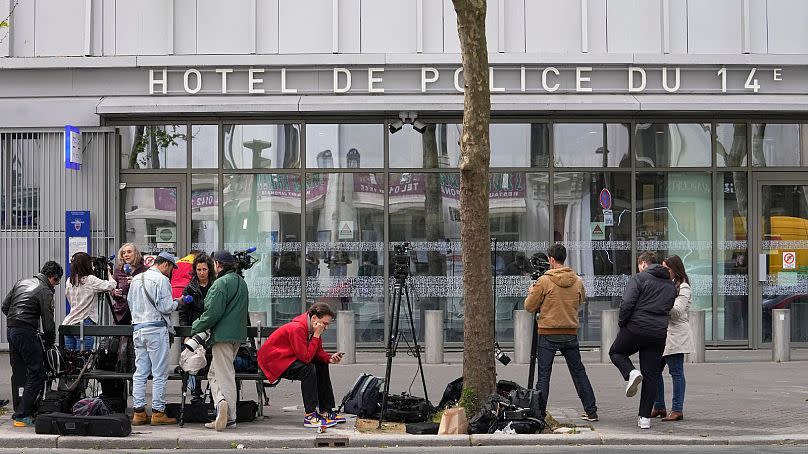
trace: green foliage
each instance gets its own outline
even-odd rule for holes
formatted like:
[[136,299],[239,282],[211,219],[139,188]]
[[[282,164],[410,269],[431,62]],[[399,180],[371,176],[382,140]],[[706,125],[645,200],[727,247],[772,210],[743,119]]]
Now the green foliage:
[[177,139],[187,140],[186,134],[179,132],[177,126],[171,125],[164,130],[157,126],[149,126],[145,127],[143,135],[136,141],[134,148],[137,153],[143,152],[152,139],[159,149],[167,149],[168,147],[177,145]]
[[5,21],[0,21],[0,28],[4,27],[8,27],[8,22],[4,20]]
[[458,401],[458,406],[464,408],[466,414],[469,419],[475,414],[477,413],[480,404],[475,392],[471,389],[464,387],[462,391],[461,398],[459,402]]

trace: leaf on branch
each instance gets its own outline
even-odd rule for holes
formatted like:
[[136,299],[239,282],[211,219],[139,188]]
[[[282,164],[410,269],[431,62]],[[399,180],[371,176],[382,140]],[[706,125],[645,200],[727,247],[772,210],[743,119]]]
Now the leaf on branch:
[[8,22],[6,21],[0,21],[0,27],[8,27]]

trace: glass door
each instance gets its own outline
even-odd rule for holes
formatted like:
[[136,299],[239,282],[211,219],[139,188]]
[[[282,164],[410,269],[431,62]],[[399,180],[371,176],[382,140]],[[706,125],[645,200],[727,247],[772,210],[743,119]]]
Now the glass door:
[[756,218],[752,223],[755,253],[752,258],[756,260],[753,267],[754,294],[757,299],[752,316],[756,321],[756,345],[770,344],[772,339],[772,310],[777,309],[791,309],[791,343],[808,343],[808,185],[804,176],[790,173],[767,173],[756,177]]
[[121,237],[123,242],[130,242],[135,244],[145,256],[152,256],[166,250],[176,256],[183,256],[188,250],[185,219],[186,207],[186,175],[155,175],[121,175],[121,188],[120,199],[122,227]]

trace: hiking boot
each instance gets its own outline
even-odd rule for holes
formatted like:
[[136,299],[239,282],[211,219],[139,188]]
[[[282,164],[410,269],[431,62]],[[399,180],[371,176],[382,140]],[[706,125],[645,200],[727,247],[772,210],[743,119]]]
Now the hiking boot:
[[135,426],[145,425],[150,423],[151,419],[147,413],[146,414],[145,408],[138,408],[134,410],[132,421],[132,425]]
[[626,387],[625,393],[626,397],[632,397],[636,395],[638,389],[643,379],[643,375],[637,370],[635,369],[630,372],[628,381]]
[[334,421],[339,424],[340,423],[344,423],[346,422],[346,418],[336,412],[332,411],[326,411],[328,412],[323,412],[319,414],[327,421]]
[[13,426],[16,427],[30,427],[34,425],[34,422],[32,417],[22,417],[20,418],[14,418],[13,421]]
[[655,418],[659,417],[660,418],[664,418],[668,415],[666,409],[659,409],[653,408],[651,412],[651,418]]
[[331,420],[326,420],[320,415],[316,412],[312,412],[305,415],[304,420],[304,428],[326,428],[335,426],[338,422]]
[[172,425],[177,423],[177,419],[168,417],[164,412],[160,411],[154,411],[152,415],[150,424],[153,426],[162,425]]
[[226,400],[222,400],[217,403],[216,408],[216,418],[213,422],[215,431],[219,431],[223,430],[226,426],[228,421],[228,404]]

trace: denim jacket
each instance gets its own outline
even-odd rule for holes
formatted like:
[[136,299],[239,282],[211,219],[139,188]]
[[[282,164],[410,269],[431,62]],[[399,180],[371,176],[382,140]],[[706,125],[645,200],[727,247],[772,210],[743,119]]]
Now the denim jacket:
[[[164,320],[171,332],[171,325],[170,314],[178,307],[178,302],[172,299],[172,290],[169,279],[156,268],[152,267],[145,272],[133,278],[128,292],[128,301],[132,317],[132,324],[136,325],[141,323],[154,322]],[[150,302],[145,292],[149,294],[154,301],[155,305]]]

